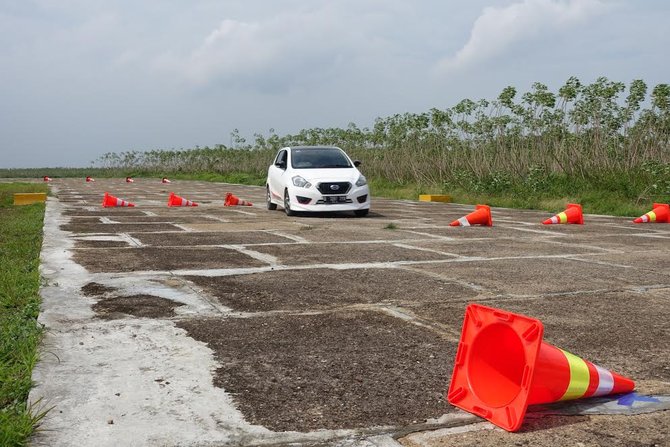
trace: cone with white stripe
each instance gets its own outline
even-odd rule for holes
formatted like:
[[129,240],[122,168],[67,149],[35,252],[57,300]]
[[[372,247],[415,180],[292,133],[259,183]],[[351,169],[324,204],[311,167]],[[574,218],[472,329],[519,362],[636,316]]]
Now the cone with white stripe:
[[470,303],[466,309],[463,326],[447,398],[451,404],[484,418],[508,431],[516,431],[521,427],[528,405],[541,404],[564,400],[631,392],[636,387],[632,380],[605,369],[543,341],[543,325],[540,320],[502,310]]
[[567,204],[567,209],[564,211],[542,222],[546,225],[551,224],[584,224],[582,209],[581,204]]
[[167,206],[170,207],[175,207],[194,206],[198,206],[198,204],[194,202],[181,197],[171,192],[169,197]]
[[492,226],[492,219],[491,214],[490,207],[486,205],[476,205],[475,211],[450,223],[450,226],[469,226],[473,225]]
[[634,223],[670,223],[670,205],[666,204],[654,203],[653,205],[653,209],[647,213],[633,220]]
[[161,181],[163,183],[168,184],[166,183],[171,183],[171,182],[168,178],[164,177],[163,177]]
[[112,195],[105,192],[102,205],[104,207],[134,207],[134,204],[116,197]]
[[133,183],[134,181],[135,180],[131,177],[126,177],[126,183]]
[[252,206],[251,202],[240,199],[236,196],[231,193],[227,193],[225,198],[224,205],[225,206]]
[[87,183],[94,182],[95,182],[95,178],[94,180],[91,176],[86,176],[85,180]]
[[53,179],[48,176],[43,176],[43,181],[46,182],[51,182],[52,180]]

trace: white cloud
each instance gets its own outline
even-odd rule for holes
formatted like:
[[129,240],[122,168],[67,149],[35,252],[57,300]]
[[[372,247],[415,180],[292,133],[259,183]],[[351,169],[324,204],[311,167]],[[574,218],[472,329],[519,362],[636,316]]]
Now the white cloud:
[[318,8],[307,10],[295,10],[260,19],[244,21],[226,18],[203,39],[199,46],[186,54],[169,54],[161,56],[157,61],[158,66],[175,72],[190,83],[203,86],[213,83],[226,83],[250,85],[260,88],[283,89],[310,79],[328,80],[346,62],[366,59],[388,43],[376,33],[387,18],[375,10],[360,10],[355,13],[336,4],[327,3]]
[[504,7],[486,7],[478,18],[474,22],[469,39],[465,45],[453,56],[442,59],[437,66],[437,72],[445,73],[469,67],[486,60],[504,53],[518,43],[536,38],[540,36],[560,32],[580,23],[584,22],[604,12],[607,7],[601,0],[526,0]]

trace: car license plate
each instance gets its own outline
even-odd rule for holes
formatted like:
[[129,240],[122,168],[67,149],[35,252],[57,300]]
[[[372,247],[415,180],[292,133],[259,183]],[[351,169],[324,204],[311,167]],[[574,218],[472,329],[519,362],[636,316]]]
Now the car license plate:
[[327,204],[346,203],[346,196],[324,196],[323,199],[324,203]]

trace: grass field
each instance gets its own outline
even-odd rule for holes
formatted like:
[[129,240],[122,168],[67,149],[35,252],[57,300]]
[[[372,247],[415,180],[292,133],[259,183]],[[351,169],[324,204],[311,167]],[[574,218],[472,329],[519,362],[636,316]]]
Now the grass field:
[[31,372],[38,358],[37,349],[43,331],[37,322],[40,304],[39,289],[39,259],[42,241],[42,228],[45,208],[43,203],[17,207],[13,206],[13,194],[17,192],[46,192],[46,185],[22,183],[0,183],[0,446],[18,446],[25,445],[29,436],[33,432],[42,416],[39,411],[28,407],[27,399],[31,386]]

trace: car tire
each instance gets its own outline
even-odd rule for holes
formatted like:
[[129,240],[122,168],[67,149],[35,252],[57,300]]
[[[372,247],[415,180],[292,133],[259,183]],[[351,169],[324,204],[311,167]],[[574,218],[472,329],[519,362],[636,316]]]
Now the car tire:
[[284,200],[283,204],[285,213],[288,216],[293,216],[296,214],[292,209],[291,211],[290,203],[290,199],[289,195],[288,190],[285,190],[284,195]]
[[277,204],[273,203],[271,200],[271,193],[268,185],[266,188],[266,195],[267,209],[270,210],[276,210],[277,208]]
[[364,217],[368,215],[369,211],[369,209],[361,209],[359,210],[355,210],[354,212],[355,216],[360,217]]

